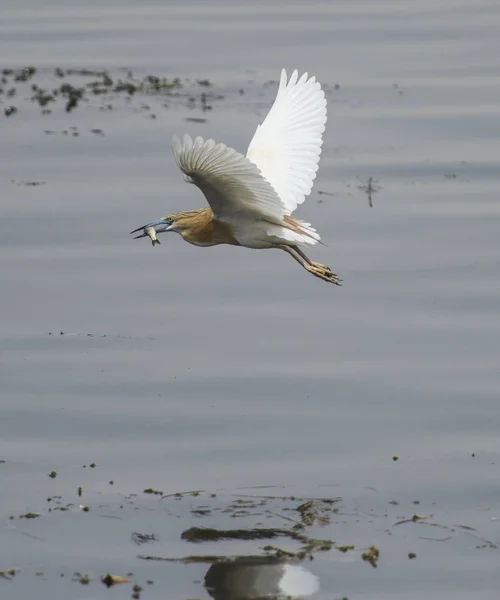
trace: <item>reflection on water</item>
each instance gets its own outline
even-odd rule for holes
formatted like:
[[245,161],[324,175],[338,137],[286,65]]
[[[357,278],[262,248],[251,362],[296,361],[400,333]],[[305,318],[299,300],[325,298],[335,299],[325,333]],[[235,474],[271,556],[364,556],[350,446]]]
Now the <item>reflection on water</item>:
[[213,600],[255,600],[263,598],[268,598],[278,600],[291,597],[298,598],[304,598],[312,595],[319,590],[319,582],[317,577],[300,565],[288,564],[273,557],[257,556],[242,556],[231,560],[214,563],[205,574],[205,585]]

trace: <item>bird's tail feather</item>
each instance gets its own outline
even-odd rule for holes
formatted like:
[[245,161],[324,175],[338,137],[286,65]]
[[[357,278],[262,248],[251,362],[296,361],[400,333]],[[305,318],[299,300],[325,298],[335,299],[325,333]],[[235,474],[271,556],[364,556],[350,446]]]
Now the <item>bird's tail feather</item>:
[[266,232],[269,237],[274,238],[276,243],[280,243],[310,245],[315,245],[319,242],[320,244],[320,236],[311,224],[301,221],[287,215],[284,219],[283,225],[277,225],[273,224],[269,226]]

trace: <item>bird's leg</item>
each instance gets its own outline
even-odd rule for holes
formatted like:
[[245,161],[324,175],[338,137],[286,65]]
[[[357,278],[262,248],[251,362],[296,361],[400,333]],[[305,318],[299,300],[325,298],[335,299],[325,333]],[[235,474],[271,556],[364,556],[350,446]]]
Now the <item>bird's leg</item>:
[[327,273],[332,273],[331,269],[327,266],[317,262],[313,261],[297,246],[292,246],[293,250],[309,265],[314,267],[320,270],[324,270]]
[[283,244],[277,247],[287,252],[305,269],[317,277],[334,284],[341,285],[341,280],[326,267],[319,263],[315,263],[309,259],[295,246],[290,246]]
[[323,264],[313,261],[297,246],[292,246],[293,250],[304,260],[311,266],[321,271],[323,271],[327,274],[339,279],[337,275],[333,273],[331,269],[327,266]]

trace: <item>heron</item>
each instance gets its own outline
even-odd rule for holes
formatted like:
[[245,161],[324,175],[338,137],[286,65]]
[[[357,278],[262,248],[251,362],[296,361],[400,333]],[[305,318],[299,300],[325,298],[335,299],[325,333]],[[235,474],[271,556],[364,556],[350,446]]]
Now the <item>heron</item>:
[[328,266],[312,260],[302,251],[301,246],[312,246],[320,242],[320,235],[310,223],[295,218],[291,215],[310,193],[317,173],[327,115],[326,98],[320,84],[306,73],[300,77],[295,69],[289,79],[284,68],[281,75],[276,98],[267,116],[257,128],[245,156],[222,143],[200,137],[193,139],[187,134],[181,139],[174,135],[172,139],[172,147],[174,158],[186,181],[200,188],[208,203],[208,207],[172,213],[136,229],[130,233],[144,232],[134,238],[150,237],[153,246],[160,243],[156,233],[177,232],[190,244],[203,247],[226,244],[254,249],[279,249],[288,253],[309,273],[329,283],[341,286],[341,280]]

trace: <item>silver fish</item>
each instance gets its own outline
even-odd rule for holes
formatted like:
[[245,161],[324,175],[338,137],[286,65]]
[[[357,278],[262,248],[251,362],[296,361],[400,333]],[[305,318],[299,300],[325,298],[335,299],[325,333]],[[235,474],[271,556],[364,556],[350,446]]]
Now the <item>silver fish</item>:
[[153,246],[154,248],[155,244],[160,244],[160,240],[158,239],[156,231],[154,227],[150,226],[144,228],[144,234],[150,237]]
[[139,235],[134,237],[134,239],[139,239],[144,237],[148,237],[151,239],[153,247],[157,244],[160,244],[160,241],[157,236],[157,232],[153,225],[146,225],[131,232],[131,234],[136,233],[142,230],[142,233]]

